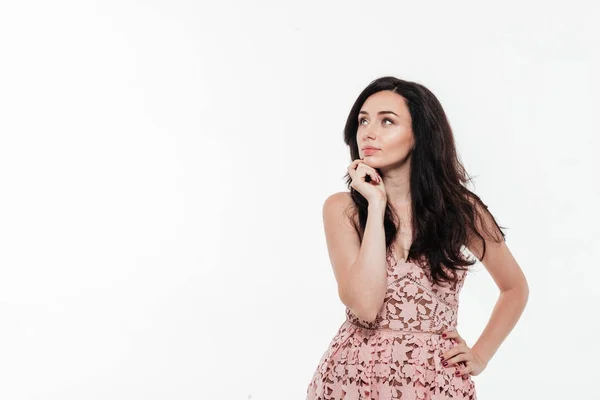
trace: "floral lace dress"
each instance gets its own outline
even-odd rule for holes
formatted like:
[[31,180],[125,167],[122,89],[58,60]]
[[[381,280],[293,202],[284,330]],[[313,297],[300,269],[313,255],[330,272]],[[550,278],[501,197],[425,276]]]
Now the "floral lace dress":
[[[456,345],[455,340],[440,336],[445,331],[456,330],[459,296],[467,271],[457,271],[459,279],[455,284],[436,285],[432,283],[424,271],[417,263],[397,261],[392,250],[387,257],[388,263],[388,284],[384,302],[374,322],[368,322],[360,319],[347,307],[345,319],[321,358],[308,386],[306,400],[385,400],[398,399],[405,400],[476,399],[475,385],[470,375],[465,378],[453,374],[459,367],[465,367],[464,361],[444,368],[441,361],[442,354]],[[464,245],[461,250],[468,257],[475,257]]]

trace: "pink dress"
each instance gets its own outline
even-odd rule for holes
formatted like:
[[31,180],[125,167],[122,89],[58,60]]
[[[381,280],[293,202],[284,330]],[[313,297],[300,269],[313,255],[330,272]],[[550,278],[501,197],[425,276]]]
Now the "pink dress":
[[[308,386],[306,400],[385,400],[398,399],[405,400],[476,399],[475,385],[469,374],[466,379],[453,373],[457,370],[456,364],[444,368],[441,361],[442,354],[456,345],[457,341],[440,336],[445,331],[456,330],[459,296],[467,271],[458,271],[458,280],[456,284],[434,285],[417,263],[398,261],[392,256],[393,250],[388,257],[388,284],[384,302],[374,322],[362,321],[347,307],[345,319],[321,358]],[[461,250],[468,257],[475,257],[464,245]],[[459,367],[465,367],[464,362],[459,362]]]

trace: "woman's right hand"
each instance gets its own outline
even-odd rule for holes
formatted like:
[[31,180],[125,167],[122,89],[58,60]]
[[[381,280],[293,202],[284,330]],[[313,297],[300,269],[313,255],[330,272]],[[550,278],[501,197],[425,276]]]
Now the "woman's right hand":
[[[369,204],[373,204],[378,203],[384,205],[387,203],[387,195],[383,181],[375,169],[365,164],[363,159],[356,159],[349,165],[347,169],[352,181],[350,186],[361,194],[367,200]],[[370,182],[366,182],[366,178],[367,174],[370,178]]]

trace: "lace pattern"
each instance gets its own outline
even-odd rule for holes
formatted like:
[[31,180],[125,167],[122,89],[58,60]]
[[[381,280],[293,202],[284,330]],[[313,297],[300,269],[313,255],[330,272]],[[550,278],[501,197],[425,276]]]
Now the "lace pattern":
[[[380,400],[400,399],[405,400],[476,399],[475,385],[470,376],[464,378],[453,375],[457,366],[445,367],[441,364],[441,355],[456,344],[453,340],[440,337],[442,332],[456,329],[459,302],[458,297],[464,282],[466,271],[459,271],[458,283],[442,285],[433,284],[418,263],[398,262],[391,252],[388,256],[388,285],[384,302],[374,322],[363,321],[346,307],[346,319],[335,335],[320,361],[307,388],[307,400],[351,399]],[[458,367],[465,366],[461,361]]]

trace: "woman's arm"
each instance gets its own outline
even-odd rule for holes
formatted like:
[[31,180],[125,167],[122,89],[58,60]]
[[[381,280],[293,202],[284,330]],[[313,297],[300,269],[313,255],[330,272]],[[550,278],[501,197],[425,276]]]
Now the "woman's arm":
[[386,246],[384,226],[385,203],[369,205],[366,226],[361,244],[359,237],[346,211],[354,204],[349,192],[339,192],[328,197],[323,206],[323,218],[326,242],[331,263],[338,286],[338,292],[341,302],[352,310],[354,314],[361,319],[370,322],[374,321],[383,303],[386,294],[387,276]]
[[[481,239],[477,237],[470,241],[468,246],[471,251],[481,262],[490,274],[500,291],[500,294],[489,320],[477,342],[470,348],[487,365],[502,343],[514,327],[522,314],[529,298],[529,287],[523,272],[503,239],[499,241],[498,237],[494,240],[482,233],[485,239],[486,248],[484,259],[481,258],[483,247]],[[487,210],[479,207],[482,224],[498,232],[491,216]]]

